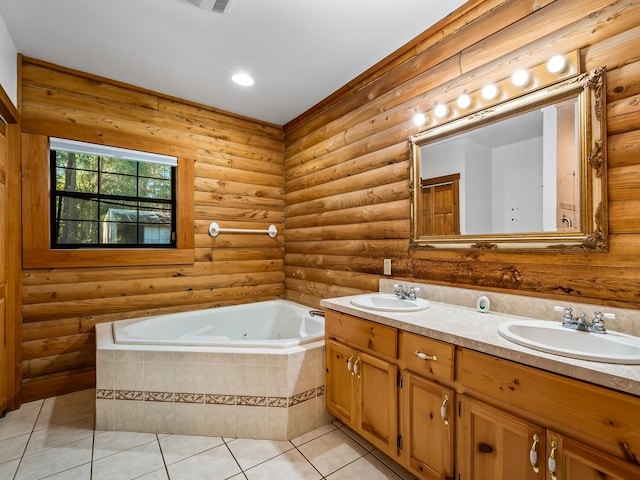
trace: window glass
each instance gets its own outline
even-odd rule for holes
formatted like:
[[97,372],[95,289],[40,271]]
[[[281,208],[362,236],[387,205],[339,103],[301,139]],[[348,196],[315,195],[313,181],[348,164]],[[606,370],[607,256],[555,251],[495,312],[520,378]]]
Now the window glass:
[[68,146],[64,140],[55,139],[51,143],[51,174],[53,179],[51,193],[51,212],[52,248],[113,247],[141,248],[158,247],[175,247],[176,202],[175,179],[177,161],[158,158],[152,154],[123,150],[95,145],[95,153],[92,153],[92,145],[79,142],[69,142]]

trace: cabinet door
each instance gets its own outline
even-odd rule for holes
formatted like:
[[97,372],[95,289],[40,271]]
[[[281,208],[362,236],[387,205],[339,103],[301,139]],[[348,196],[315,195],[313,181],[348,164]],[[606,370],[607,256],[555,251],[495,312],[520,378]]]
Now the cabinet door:
[[545,431],[541,428],[467,397],[461,397],[460,402],[458,457],[458,468],[464,479],[483,480],[544,480],[544,445]]
[[396,366],[367,354],[359,352],[354,367],[356,379],[358,404],[357,427],[362,436],[388,455],[396,457],[398,452],[397,443],[398,439],[397,432],[398,415],[397,394],[397,370]]
[[356,355],[354,351],[346,346],[331,340],[326,341],[326,404],[328,411],[347,425],[352,427],[356,427],[356,422],[355,409],[356,405],[355,390],[355,376],[353,373],[353,365],[356,360]]
[[547,439],[547,464],[548,468],[547,475],[547,480],[625,480],[640,479],[640,466],[635,465],[569,438],[561,436],[554,432],[549,432]]
[[453,478],[453,426],[455,415],[454,391],[403,370],[402,376],[403,382],[401,390],[402,404],[402,425],[403,449],[405,457],[405,463],[420,477],[426,479],[448,479]]

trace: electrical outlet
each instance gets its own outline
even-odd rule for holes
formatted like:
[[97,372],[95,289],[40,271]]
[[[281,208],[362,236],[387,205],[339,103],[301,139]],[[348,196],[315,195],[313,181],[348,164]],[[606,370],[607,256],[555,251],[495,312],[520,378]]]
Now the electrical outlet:
[[383,261],[383,274],[386,275],[391,275],[391,259],[385,258]]

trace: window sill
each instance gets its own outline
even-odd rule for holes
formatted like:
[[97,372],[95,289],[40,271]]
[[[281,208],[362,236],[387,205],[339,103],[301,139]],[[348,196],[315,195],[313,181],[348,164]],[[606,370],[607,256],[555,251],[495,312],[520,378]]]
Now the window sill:
[[168,265],[193,264],[195,260],[195,249],[98,249],[66,250],[36,249],[24,249],[23,254],[23,269],[40,268],[60,268],[126,266]]

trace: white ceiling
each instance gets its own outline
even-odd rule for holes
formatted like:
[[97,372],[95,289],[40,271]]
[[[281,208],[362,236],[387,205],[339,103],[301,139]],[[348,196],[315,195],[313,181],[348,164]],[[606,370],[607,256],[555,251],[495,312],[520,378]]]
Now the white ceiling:
[[[279,125],[284,125],[350,81],[463,4],[464,0],[233,0],[224,15],[203,10],[187,0],[0,0],[0,12],[18,51],[24,55],[124,82]],[[239,69],[255,77],[255,85],[249,88],[236,86],[229,77]]]

